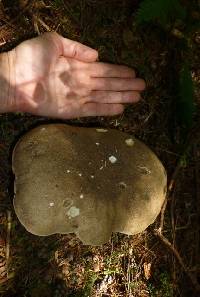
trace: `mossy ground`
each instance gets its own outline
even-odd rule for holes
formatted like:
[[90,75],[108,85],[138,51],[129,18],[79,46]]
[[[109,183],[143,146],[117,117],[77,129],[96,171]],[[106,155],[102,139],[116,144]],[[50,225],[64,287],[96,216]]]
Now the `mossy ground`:
[[[56,235],[46,238],[40,238],[29,234],[19,223],[12,208],[13,188],[13,178],[11,168],[11,155],[12,149],[20,135],[34,126],[44,122],[52,122],[52,120],[25,114],[5,114],[0,116],[0,261],[0,297],[69,296],[136,296],[147,297],[195,296],[193,287],[172,253],[166,247],[154,234],[153,230],[159,225],[159,220],[142,234],[135,236],[127,236],[114,233],[111,242],[101,247],[84,246],[72,235]],[[128,106],[122,115],[111,118],[98,117],[72,120],[63,122],[85,126],[112,127],[135,135],[149,145],[162,161],[168,172],[169,182],[177,165],[177,161],[182,153],[179,129],[176,118],[173,89],[177,82],[169,79],[174,76],[175,67],[179,65],[179,57],[175,51],[180,38],[172,33],[167,34],[156,26],[137,27],[135,23],[135,14],[140,2],[136,0],[107,1],[87,0],[64,1],[60,0],[27,1],[23,0],[16,1],[5,0],[0,2],[0,51],[9,50],[22,41],[48,30],[55,30],[64,36],[85,43],[99,50],[101,61],[127,65],[135,68],[140,76],[144,77],[148,87],[141,102],[132,106]],[[200,141],[191,142],[176,176],[173,199],[169,199],[165,215],[164,234],[179,252],[189,270],[199,281],[200,273],[199,222],[200,208],[199,185],[200,169]],[[199,104],[200,86],[199,58],[200,36],[198,32],[190,36],[192,43],[189,59],[191,60],[197,105]]]

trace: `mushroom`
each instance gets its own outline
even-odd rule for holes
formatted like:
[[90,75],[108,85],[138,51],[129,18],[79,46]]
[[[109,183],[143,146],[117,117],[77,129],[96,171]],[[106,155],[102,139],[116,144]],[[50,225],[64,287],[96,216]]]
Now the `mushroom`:
[[13,152],[13,171],[15,175],[15,187],[14,208],[19,220],[28,231],[36,235],[45,236],[57,233],[75,233],[84,244],[93,245],[101,245],[109,240],[113,231],[131,235],[141,232],[153,223],[160,211],[165,198],[167,181],[165,169],[155,155],[145,144],[126,133],[111,129],[103,129],[75,127],[62,124],[50,124],[40,126],[30,131],[21,138],[16,145]]

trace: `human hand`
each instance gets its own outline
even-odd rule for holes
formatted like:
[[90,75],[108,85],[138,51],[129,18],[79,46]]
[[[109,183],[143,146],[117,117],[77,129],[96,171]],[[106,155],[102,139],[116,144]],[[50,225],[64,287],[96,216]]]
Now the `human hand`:
[[30,40],[23,42],[13,50],[9,54],[14,70],[11,76],[11,84],[15,86],[14,99],[17,110],[39,115],[60,118],[71,118],[87,116],[111,115],[120,114],[123,110],[123,103],[132,103],[138,101],[140,97],[140,92],[145,89],[145,84],[143,80],[135,77],[135,71],[127,67],[97,62],[98,52],[77,42],[64,38],[56,33],[51,32]]

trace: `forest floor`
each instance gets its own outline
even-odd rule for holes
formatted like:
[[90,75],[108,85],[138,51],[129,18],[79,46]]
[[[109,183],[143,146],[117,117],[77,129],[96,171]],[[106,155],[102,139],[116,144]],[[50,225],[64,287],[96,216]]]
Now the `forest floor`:
[[[19,137],[31,128],[45,122],[49,124],[53,120],[21,113],[0,115],[0,297],[32,297],[103,296],[146,297],[199,296],[200,270],[200,139],[197,128],[190,131],[187,146],[182,145],[179,126],[177,124],[173,88],[169,82],[174,75],[174,68],[177,64],[176,47],[179,37],[172,33],[167,34],[155,27],[138,28],[135,23],[135,14],[140,2],[136,0],[109,1],[85,0],[64,1],[60,0],[19,1],[3,0],[0,3],[0,52],[11,49],[22,41],[48,31],[54,30],[68,38],[79,41],[95,48],[99,51],[101,61],[127,65],[136,69],[139,75],[147,81],[147,88],[140,103],[127,107],[122,115],[115,117],[96,117],[62,121],[69,124],[91,127],[105,127],[114,128],[134,135],[147,144],[160,158],[168,173],[168,187],[167,206],[161,217],[159,216],[156,222],[141,234],[132,237],[114,233],[110,242],[100,247],[83,246],[74,235],[54,235],[47,237],[38,237],[30,234],[22,227],[17,219],[12,206],[13,192],[13,178],[11,166],[12,150]],[[190,56],[197,106],[200,98],[200,34],[196,33],[191,37],[193,41]],[[156,231],[163,222],[162,233]]]

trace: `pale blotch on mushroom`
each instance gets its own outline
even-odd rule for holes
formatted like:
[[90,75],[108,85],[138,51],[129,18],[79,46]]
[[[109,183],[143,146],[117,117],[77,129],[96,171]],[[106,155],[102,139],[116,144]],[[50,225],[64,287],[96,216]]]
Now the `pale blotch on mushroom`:
[[131,138],[129,138],[125,140],[126,145],[131,147],[132,146],[134,145],[134,140]]
[[[108,242],[113,231],[131,235],[141,232],[154,222],[160,211],[165,198],[167,179],[165,170],[158,158],[145,144],[126,133],[111,129],[104,131],[97,131],[100,129],[75,127],[62,124],[41,125],[30,131],[19,140],[14,149],[12,164],[15,177],[15,187],[14,208],[18,218],[27,230],[36,235],[45,236],[57,233],[75,233],[84,244],[99,245]],[[96,143],[102,144],[96,148]],[[104,166],[103,170],[98,169]]]
[[80,213],[80,209],[74,206],[70,207],[70,208],[67,212],[67,214],[70,219],[76,217],[77,215],[78,217]]
[[96,131],[101,133],[105,133],[109,131],[106,129],[101,128],[97,128]]
[[109,159],[109,161],[113,164],[117,162],[117,158],[114,156],[110,156]]

